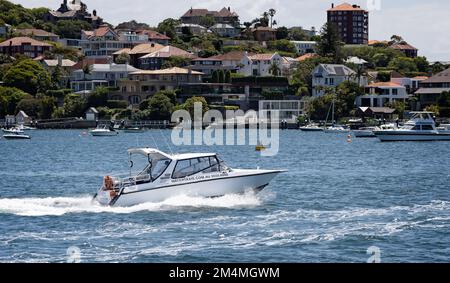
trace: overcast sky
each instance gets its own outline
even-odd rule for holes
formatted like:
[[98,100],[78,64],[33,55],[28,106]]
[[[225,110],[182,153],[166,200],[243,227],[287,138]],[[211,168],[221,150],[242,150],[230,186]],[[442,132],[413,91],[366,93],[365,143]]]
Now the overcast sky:
[[[121,22],[134,19],[140,22],[144,22],[154,26],[165,18],[178,18],[191,7],[198,8],[207,8],[211,10],[220,10],[223,6],[229,7],[240,15],[241,22],[250,21],[270,8],[277,9],[276,19],[279,25],[292,26],[302,26],[306,28],[314,26],[318,29],[326,22],[326,11],[333,2],[338,4],[343,2],[328,0],[181,0],[85,0],[89,10],[97,9],[99,15],[108,22],[115,25]],[[398,34],[402,36],[411,44],[417,47],[420,55],[425,56],[432,61],[437,60],[450,61],[450,36],[448,36],[450,29],[450,1],[434,0],[355,0],[349,3],[358,4],[365,8],[376,7],[370,13],[370,31],[369,38],[380,40],[388,39],[393,34]],[[43,6],[55,9],[59,7],[62,0],[12,0],[26,7],[38,7]],[[368,5],[368,2],[379,2],[381,5]]]

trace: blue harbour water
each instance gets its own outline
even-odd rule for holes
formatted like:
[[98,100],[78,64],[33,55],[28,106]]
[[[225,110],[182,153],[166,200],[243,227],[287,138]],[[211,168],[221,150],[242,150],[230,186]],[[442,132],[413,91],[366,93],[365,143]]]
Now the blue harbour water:
[[280,175],[259,195],[233,195],[210,199],[178,196],[159,203],[148,203],[126,208],[104,208],[91,203],[91,198],[101,183],[104,175],[127,171],[126,149],[138,146],[157,146],[162,150],[169,151],[170,131],[149,131],[143,134],[121,134],[117,137],[97,138],[84,135],[79,130],[31,131],[32,139],[28,141],[7,141],[0,138],[0,262],[67,262],[69,246],[79,248],[82,262],[353,262],[362,263],[368,261],[367,249],[373,245],[381,249],[381,262],[450,262],[450,143],[382,143],[375,139],[356,139],[348,144],[346,135],[284,131],[280,133],[280,153],[273,157],[263,157],[250,146],[170,146],[173,152],[218,152],[232,168],[286,169],[290,171]]

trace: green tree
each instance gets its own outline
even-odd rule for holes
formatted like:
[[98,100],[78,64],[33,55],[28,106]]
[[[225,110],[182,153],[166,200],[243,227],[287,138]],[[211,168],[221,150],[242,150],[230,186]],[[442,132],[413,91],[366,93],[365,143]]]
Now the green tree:
[[294,44],[288,40],[284,39],[280,40],[272,41],[268,42],[268,49],[275,51],[287,52],[291,53],[296,54],[297,51]]
[[48,96],[44,96],[41,100],[41,111],[39,115],[41,119],[49,119],[53,116],[52,115],[56,108],[56,99],[53,97]]
[[223,70],[221,69],[219,70],[218,71],[218,83],[224,83],[225,81],[225,74]]
[[419,72],[421,72],[428,73],[430,70],[430,65],[426,57],[419,56],[419,57],[414,58],[414,62],[416,65]]
[[406,106],[405,102],[399,101],[395,101],[393,102],[389,102],[384,105],[387,107],[391,107],[389,108],[395,109],[398,114],[400,119],[402,119],[404,118],[404,114],[406,110]]
[[332,23],[326,23],[322,28],[321,32],[321,36],[317,46],[318,54],[324,57],[329,57],[334,59],[334,63],[341,63],[343,59],[343,55],[342,50],[344,44],[341,39],[338,31],[336,26]]
[[172,113],[174,106],[171,102],[169,98],[165,95],[161,93],[156,93],[155,95],[150,98],[147,111],[148,111],[148,118],[152,120],[170,120],[170,117]]
[[116,59],[116,64],[128,64],[130,61],[130,55],[128,53],[124,52],[120,54],[119,54]]
[[30,59],[26,59],[28,60],[23,60],[12,66],[6,73],[3,78],[4,81],[7,86],[14,87],[18,88],[26,92],[34,95],[39,92],[45,93],[51,86],[51,78],[47,71],[37,62]]
[[216,23],[214,17],[210,16],[205,16],[200,19],[200,25],[205,27],[208,28],[209,28],[215,25]]
[[0,109],[0,116],[3,117],[6,115],[11,114],[9,115],[15,114],[15,112],[17,105],[21,100],[25,99],[29,99],[33,98],[31,95],[24,92],[16,88],[6,87],[0,86],[0,101],[2,102],[2,106]]
[[61,36],[59,37],[65,38],[76,39],[80,39],[81,37],[81,31],[84,30],[91,30],[92,28],[90,24],[84,21],[78,20],[62,20],[57,22],[56,29],[56,33]]
[[276,31],[276,36],[277,40],[287,39],[289,36],[289,32],[288,28],[283,26],[284,27],[278,27]]
[[231,83],[231,73],[229,70],[225,72],[225,81],[223,82],[227,83]]
[[85,99],[79,95],[77,94],[70,94],[65,97],[63,108],[63,116],[66,117],[82,117],[87,109],[87,104]]
[[109,90],[107,87],[103,86],[98,86],[87,98],[87,106],[90,107],[99,107],[106,106],[108,101]]
[[270,17],[270,27],[273,27],[274,23],[273,19],[276,14],[276,10],[272,8],[270,10],[269,8],[268,14]]
[[182,68],[190,65],[191,62],[191,58],[187,57],[176,56],[172,56],[172,57],[167,58],[162,65],[162,66],[163,69],[176,67]]
[[157,30],[158,32],[166,35],[172,39],[173,41],[176,37],[177,38],[176,30],[176,26],[178,26],[181,22],[178,20],[170,18],[169,18],[167,19],[166,19],[162,22],[158,24]]
[[15,113],[16,115],[19,111],[23,111],[26,113],[31,117],[38,117],[38,116],[42,109],[42,105],[40,100],[35,98],[29,98],[21,100],[18,104],[17,104]]
[[214,83],[218,83],[219,81],[219,77],[217,69],[216,71],[215,69],[212,73],[212,77],[211,82]]
[[389,63],[388,68],[392,69],[402,74],[404,74],[414,72],[418,72],[418,69],[414,59],[406,57],[399,57],[394,59]]
[[192,118],[194,117],[194,107],[195,103],[201,103],[202,105],[202,117],[209,109],[209,107],[207,102],[205,98],[203,97],[198,97],[194,96],[186,100],[186,101],[182,106],[183,109],[189,112]]
[[303,41],[310,40],[309,36],[306,33],[302,28],[294,27],[289,30],[289,39],[292,40],[299,41]]
[[281,71],[277,64],[276,63],[272,63],[269,69],[270,74],[272,74],[272,76],[279,76],[281,75]]

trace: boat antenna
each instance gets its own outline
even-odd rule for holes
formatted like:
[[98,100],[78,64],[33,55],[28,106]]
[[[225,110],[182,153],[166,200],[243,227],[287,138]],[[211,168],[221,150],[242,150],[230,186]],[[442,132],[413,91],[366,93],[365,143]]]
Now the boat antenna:
[[160,127],[159,129],[160,133],[165,143],[169,149],[171,153],[172,156],[173,154],[173,152],[171,148],[169,143],[167,141]]
[[153,136],[154,135],[151,136],[154,143],[155,144],[155,148],[159,150],[158,146]]

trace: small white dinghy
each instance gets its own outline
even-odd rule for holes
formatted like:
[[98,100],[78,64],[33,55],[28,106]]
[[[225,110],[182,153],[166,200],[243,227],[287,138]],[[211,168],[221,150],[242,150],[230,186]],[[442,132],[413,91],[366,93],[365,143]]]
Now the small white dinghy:
[[3,135],[3,138],[10,140],[18,139],[22,140],[26,140],[31,139],[31,137],[27,135],[18,133],[11,133],[9,134]]
[[198,197],[218,197],[230,194],[242,194],[248,191],[259,192],[269,185],[270,181],[284,170],[262,170],[258,169],[248,170],[230,168],[214,153],[197,153],[170,155],[153,148],[140,148],[129,150],[131,168],[135,167],[133,156],[143,158],[143,169],[139,168],[138,173],[134,174],[130,171],[130,176],[126,178],[121,178],[108,176],[104,177],[102,186],[94,197],[94,201],[106,206],[131,206],[148,202],[160,202],[172,197],[183,195]]

